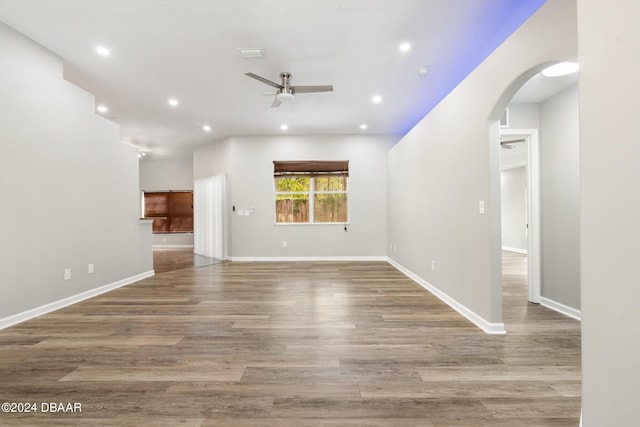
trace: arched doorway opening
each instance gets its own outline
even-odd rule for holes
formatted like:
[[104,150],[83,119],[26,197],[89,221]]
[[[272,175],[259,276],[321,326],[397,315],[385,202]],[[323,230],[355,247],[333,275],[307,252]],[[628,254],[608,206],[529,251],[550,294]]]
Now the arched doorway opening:
[[[552,64],[546,63],[532,69],[522,75],[511,84],[497,103],[490,118],[490,135],[492,159],[492,190],[494,206],[500,207],[495,214],[493,233],[493,254],[494,270],[501,273],[494,275],[496,289],[501,289],[503,304],[503,322],[509,331],[509,304],[513,304],[514,291],[523,291],[517,319],[527,319],[527,303],[537,303],[579,320],[579,164],[577,100],[577,73],[554,77],[542,76],[540,72]],[[516,278],[525,289],[511,287]],[[521,214],[516,218],[508,217],[515,210]]]

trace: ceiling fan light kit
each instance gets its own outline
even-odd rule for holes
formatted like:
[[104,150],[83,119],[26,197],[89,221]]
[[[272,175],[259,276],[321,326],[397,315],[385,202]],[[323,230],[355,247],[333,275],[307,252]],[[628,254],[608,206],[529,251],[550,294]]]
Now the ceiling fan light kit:
[[287,92],[281,92],[276,95],[278,101],[283,102],[287,102],[292,101],[295,97],[293,93]]
[[330,92],[334,90],[332,85],[320,85],[312,86],[308,85],[300,86],[291,86],[290,84],[291,74],[287,72],[280,73],[281,83],[277,83],[260,76],[253,73],[245,73],[245,75],[262,82],[277,89],[277,93],[271,106],[273,108],[279,107],[282,102],[287,102],[294,99],[296,93]]

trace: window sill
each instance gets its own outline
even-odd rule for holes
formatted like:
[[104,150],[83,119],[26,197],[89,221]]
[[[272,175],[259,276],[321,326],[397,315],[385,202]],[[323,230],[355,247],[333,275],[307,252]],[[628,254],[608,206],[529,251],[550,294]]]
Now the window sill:
[[171,235],[192,235],[195,233],[193,232],[154,232],[151,234],[158,235],[166,235],[164,236]]

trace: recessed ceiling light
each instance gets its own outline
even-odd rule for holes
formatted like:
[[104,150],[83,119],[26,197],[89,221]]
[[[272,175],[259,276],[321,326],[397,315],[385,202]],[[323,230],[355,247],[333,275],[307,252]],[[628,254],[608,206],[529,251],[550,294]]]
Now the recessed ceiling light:
[[211,131],[211,127],[209,125],[205,125],[201,128],[206,132],[210,132]]
[[422,77],[426,76],[428,72],[428,68],[424,67],[422,67],[418,69],[418,74],[421,78]]
[[109,108],[103,105],[98,105],[96,109],[101,113],[107,113]]
[[105,57],[110,55],[110,51],[107,47],[103,46],[97,46],[96,49],[96,53],[101,56],[105,56]]
[[380,103],[382,101],[382,97],[379,95],[374,95],[372,98],[372,102],[375,103]]
[[404,42],[399,45],[399,51],[403,53],[405,53],[411,50],[411,44],[407,42]]
[[288,130],[288,125],[284,124],[283,123],[280,127],[281,130]]
[[170,98],[168,101],[168,104],[171,106],[175,107],[179,105],[179,104],[178,100],[174,98]]
[[572,62],[561,62],[556,64],[555,64],[546,68],[542,70],[541,74],[546,77],[558,77],[574,73],[579,70],[579,64]]
[[365,124],[361,124],[360,127],[361,130],[365,130],[367,129],[367,125]]

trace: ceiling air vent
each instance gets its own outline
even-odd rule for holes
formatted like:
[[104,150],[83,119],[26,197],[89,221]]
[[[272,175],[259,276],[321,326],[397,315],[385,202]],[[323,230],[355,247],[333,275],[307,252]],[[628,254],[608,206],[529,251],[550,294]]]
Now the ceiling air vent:
[[242,57],[245,58],[262,58],[264,55],[262,49],[258,48],[240,48],[239,51]]

